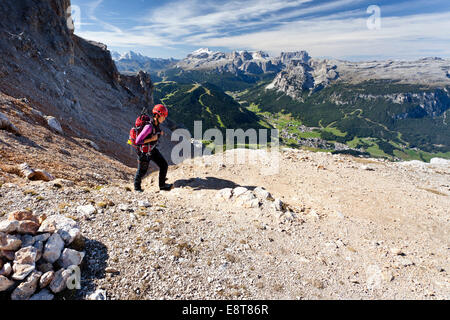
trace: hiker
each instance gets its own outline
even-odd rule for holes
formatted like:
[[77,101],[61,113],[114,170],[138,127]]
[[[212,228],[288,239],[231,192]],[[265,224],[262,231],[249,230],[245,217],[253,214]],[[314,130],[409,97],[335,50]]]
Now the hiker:
[[[166,184],[166,177],[168,168],[168,164],[160,152],[156,147],[158,140],[164,133],[159,127],[166,119],[168,115],[168,111],[166,107],[162,105],[156,105],[153,110],[153,120],[147,115],[142,115],[136,122],[136,127],[145,124],[145,125],[141,132],[136,139],[135,144],[141,148],[137,148],[138,158],[138,167],[134,182],[135,191],[139,192],[143,192],[141,185],[142,178],[144,177],[148,170],[149,162],[152,161],[156,163],[160,170],[159,175],[159,188],[163,191],[168,191],[172,189],[173,185],[171,184]],[[138,123],[140,119],[141,123]]]

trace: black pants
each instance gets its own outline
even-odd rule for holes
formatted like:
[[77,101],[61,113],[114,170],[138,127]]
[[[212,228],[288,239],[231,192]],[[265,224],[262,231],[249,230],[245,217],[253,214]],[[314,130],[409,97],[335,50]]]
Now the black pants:
[[158,166],[160,170],[159,175],[159,188],[165,185],[166,178],[168,169],[168,164],[158,149],[154,148],[150,154],[142,154],[138,155],[138,167],[137,172],[135,178],[134,185],[135,189],[141,189],[141,184],[142,178],[146,175],[149,166],[149,162],[152,161]]

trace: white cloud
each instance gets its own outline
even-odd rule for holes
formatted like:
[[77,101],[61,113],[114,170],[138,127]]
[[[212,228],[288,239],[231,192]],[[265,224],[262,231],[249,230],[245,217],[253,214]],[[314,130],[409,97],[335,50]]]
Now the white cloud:
[[[450,30],[450,12],[423,14],[399,17],[383,17],[384,10],[391,12],[396,9],[399,13],[409,5],[418,3],[411,2],[382,7],[381,30],[368,30],[366,23],[369,16],[365,8],[342,11],[318,18],[323,13],[350,6],[354,7],[364,0],[341,0],[313,6],[304,6],[309,0],[286,1],[282,0],[268,0],[230,1],[220,4],[206,0],[186,0],[169,3],[147,13],[140,21],[146,25],[139,25],[129,30],[122,30],[97,19],[104,31],[86,31],[79,33],[83,37],[105,43],[110,46],[119,47],[140,48],[144,47],[205,46],[236,48],[246,48],[250,50],[264,50],[276,55],[281,51],[306,50],[313,56],[324,56],[340,58],[356,56],[414,57],[434,55],[441,56],[450,56],[450,36],[446,31]],[[95,11],[103,0],[97,0],[91,4],[90,16],[94,16]]]
[[112,32],[120,34],[123,33],[121,29],[111,24],[97,18],[96,11],[103,2],[103,0],[95,0],[87,5],[88,11],[88,18],[99,26],[100,26],[106,30],[112,31]]
[[210,39],[205,39],[198,45],[207,46],[243,47],[256,50],[260,49],[265,50],[273,54],[277,54],[281,51],[306,50],[313,56],[329,56],[342,58],[347,56],[369,56],[416,57],[424,55],[424,48],[436,55],[450,56],[450,36],[447,31],[450,30],[450,12],[437,14],[419,15],[404,17],[387,17],[381,19],[381,30],[369,30],[366,25],[366,19],[357,18],[344,20],[324,18],[290,23],[271,31],[255,33],[231,37],[226,37]]
[[170,37],[177,38],[199,32],[203,32],[210,33],[215,32],[219,34],[224,31],[218,31],[225,29],[232,31],[238,28],[243,28],[258,25],[267,24],[271,21],[280,20],[280,17],[276,17],[264,18],[262,21],[254,22],[264,16],[272,14],[284,9],[295,8],[313,0],[270,0],[230,1],[223,3],[219,3],[210,1],[192,0],[185,0],[174,3],[170,3],[150,12],[140,20],[151,25],[135,27],[135,30],[160,30]]

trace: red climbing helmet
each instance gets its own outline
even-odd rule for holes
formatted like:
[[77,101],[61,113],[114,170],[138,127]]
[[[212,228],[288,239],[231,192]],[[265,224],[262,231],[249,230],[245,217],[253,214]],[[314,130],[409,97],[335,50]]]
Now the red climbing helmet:
[[161,116],[166,117],[168,116],[168,109],[163,105],[161,104],[157,104],[153,109],[153,114],[157,114]]

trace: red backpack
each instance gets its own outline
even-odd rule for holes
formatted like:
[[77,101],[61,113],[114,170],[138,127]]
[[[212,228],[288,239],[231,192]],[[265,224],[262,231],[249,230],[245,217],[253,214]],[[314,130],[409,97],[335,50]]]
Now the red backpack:
[[146,125],[151,124],[152,124],[152,119],[148,116],[144,114],[140,116],[136,119],[135,126],[130,130],[128,144],[132,146],[137,152],[141,152],[145,154],[150,152],[152,148],[151,144],[136,145],[136,140],[139,135]]

